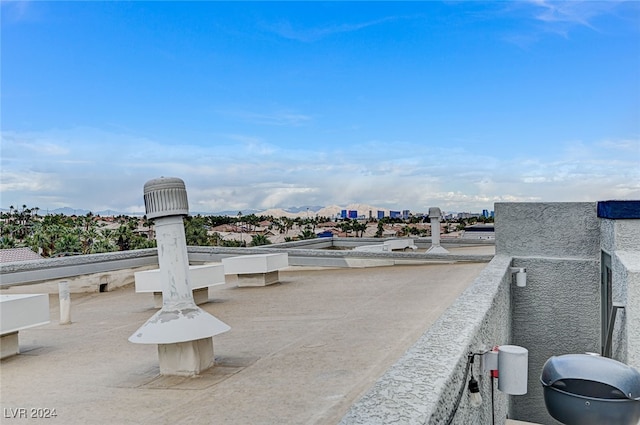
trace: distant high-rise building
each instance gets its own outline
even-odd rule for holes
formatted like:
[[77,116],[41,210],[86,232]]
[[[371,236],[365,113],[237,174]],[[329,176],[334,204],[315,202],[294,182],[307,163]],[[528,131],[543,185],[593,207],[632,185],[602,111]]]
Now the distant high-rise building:
[[390,218],[401,218],[402,216],[400,211],[390,211]]
[[358,219],[358,215],[357,210],[349,210],[348,213],[348,218]]
[[408,219],[410,215],[410,210],[404,210],[403,209],[402,214],[403,219]]
[[482,215],[484,218],[488,218],[489,216],[489,211],[485,209],[483,209],[482,214]]
[[344,219],[347,218],[347,210],[341,210],[340,217]]
[[377,218],[380,219],[384,218],[385,214],[384,216],[384,211],[382,210],[378,210],[377,213]]

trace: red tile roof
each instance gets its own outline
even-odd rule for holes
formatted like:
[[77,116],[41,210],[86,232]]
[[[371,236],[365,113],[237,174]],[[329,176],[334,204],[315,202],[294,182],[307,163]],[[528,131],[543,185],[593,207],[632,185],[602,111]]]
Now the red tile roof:
[[0,249],[0,263],[16,262],[43,259],[43,257],[38,254],[34,252],[29,248],[23,248]]

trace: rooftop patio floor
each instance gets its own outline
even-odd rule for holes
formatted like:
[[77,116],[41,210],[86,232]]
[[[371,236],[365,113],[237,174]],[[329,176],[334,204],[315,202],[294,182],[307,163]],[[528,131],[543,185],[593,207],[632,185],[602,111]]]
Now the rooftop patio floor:
[[72,294],[71,325],[58,325],[59,309],[57,295],[50,295],[51,324],[20,331],[21,354],[0,362],[0,405],[3,411],[3,424],[25,423],[25,419],[8,419],[7,414],[21,408],[55,409],[56,416],[45,423],[90,424],[336,424],[351,405],[442,313],[485,267],[485,263],[457,263],[349,269],[312,270],[292,267],[280,273],[281,283],[266,287],[238,288],[233,277],[228,276],[227,284],[210,288],[210,301],[200,306],[232,327],[231,331],[214,337],[215,367],[194,378],[159,376],[157,346],[128,343],[128,337],[156,311],[150,294],[136,294],[132,286],[105,293]]

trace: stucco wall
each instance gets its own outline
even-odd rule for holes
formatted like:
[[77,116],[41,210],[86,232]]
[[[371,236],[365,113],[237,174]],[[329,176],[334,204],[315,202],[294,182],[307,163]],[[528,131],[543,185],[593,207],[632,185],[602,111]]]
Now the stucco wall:
[[[470,408],[466,381],[462,382],[468,353],[480,351],[498,345],[510,343],[510,301],[509,288],[511,277],[509,271],[511,257],[497,256],[490,262],[473,283],[439,319],[374,385],[362,398],[355,403],[341,421],[342,425],[363,424],[369,425],[398,423],[405,424],[443,424],[453,408],[459,389],[464,385],[462,401],[452,424],[482,425],[491,423],[491,381],[487,375],[479,381],[484,402],[480,408]],[[496,424],[503,424],[507,411],[507,400],[505,394],[495,391]]]
[[527,286],[523,288],[512,286],[512,340],[514,344],[523,346],[529,350],[528,394],[524,396],[511,397],[511,414],[512,418],[544,424],[557,424],[546,411],[539,379],[543,364],[550,356],[571,353],[600,352],[600,221],[597,216],[597,203],[499,203],[495,205],[496,254],[513,256],[513,266],[527,268]]
[[556,424],[546,410],[544,402],[540,376],[544,364],[551,356],[573,353],[600,352],[600,322],[599,261],[592,259],[514,258],[513,263],[514,267],[527,267],[527,286],[523,288],[512,286],[512,339],[514,344],[522,346],[529,350],[528,392],[526,396],[514,396],[511,401],[512,418],[544,424]]
[[619,251],[638,251],[640,242],[640,219],[619,219],[617,220],[605,220],[614,222],[614,241],[613,249]]
[[601,249],[611,256],[611,264],[613,275],[612,301],[624,304],[626,308],[618,313],[614,328],[612,348],[612,357],[618,360],[640,369],[640,219],[608,219],[602,218],[601,223]]
[[496,254],[515,256],[539,256],[555,258],[598,258],[600,249],[600,224],[596,214],[596,203],[495,203],[495,214]]
[[621,320],[618,320],[616,326],[620,326],[620,322],[624,324],[624,341],[622,345],[626,348],[626,363],[640,371],[640,251],[636,245],[636,251],[622,251],[616,252],[616,259],[620,266],[620,273],[614,276],[614,280],[617,276],[621,280],[620,284],[626,286],[627,297],[625,301],[626,307],[621,316]]
[[[624,309],[618,310],[613,328],[611,347],[611,358],[627,364],[629,360],[629,349],[628,345],[629,339],[629,331],[633,333],[634,329],[630,329],[628,317],[628,312],[633,306],[629,305],[629,294],[628,287],[629,281],[628,271],[623,265],[617,253],[614,253],[611,260],[613,274],[612,297],[612,302],[625,305]],[[636,327],[640,326],[639,323]]]

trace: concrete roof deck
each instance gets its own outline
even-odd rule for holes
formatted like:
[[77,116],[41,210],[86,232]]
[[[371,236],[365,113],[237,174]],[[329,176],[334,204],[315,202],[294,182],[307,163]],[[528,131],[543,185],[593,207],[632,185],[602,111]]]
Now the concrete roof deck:
[[[56,409],[57,416],[46,423],[92,424],[336,424],[350,406],[441,314],[487,265],[483,263],[456,263],[348,269],[312,270],[294,267],[280,273],[282,283],[262,288],[238,288],[230,275],[226,284],[210,288],[210,302],[200,306],[231,326],[231,331],[214,337],[215,367],[194,378],[160,376],[156,346],[132,344],[126,339],[155,312],[151,294],[135,294],[132,285],[109,293],[72,294],[71,325],[59,325],[58,296],[50,295],[51,324],[19,332],[22,354],[0,361],[0,405],[3,409],[30,408]],[[24,423],[18,419],[3,418],[2,423]],[[15,286],[10,293],[18,293],[20,288]]]

